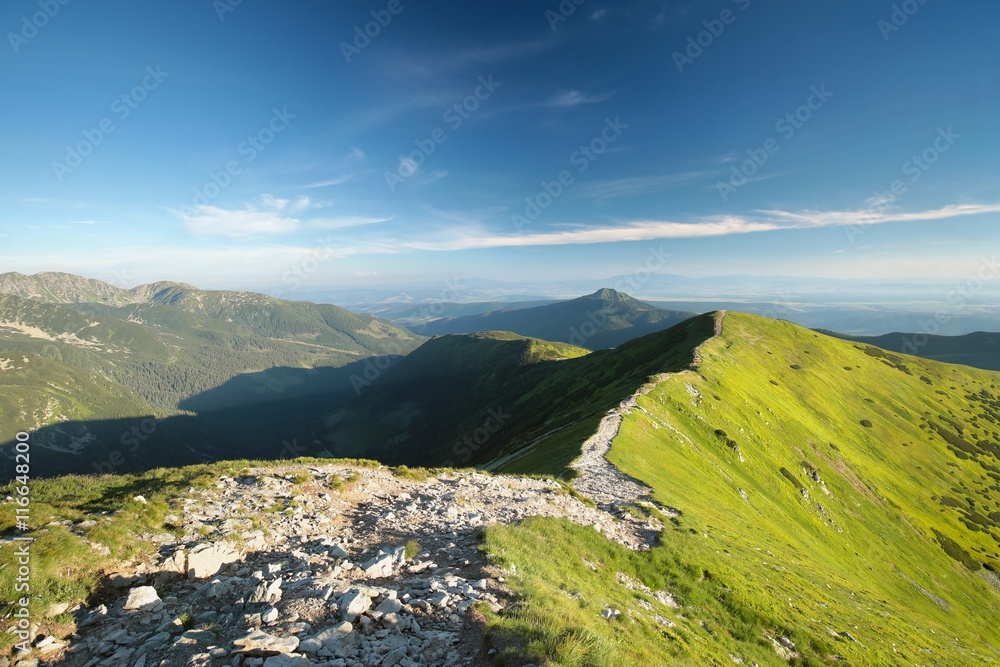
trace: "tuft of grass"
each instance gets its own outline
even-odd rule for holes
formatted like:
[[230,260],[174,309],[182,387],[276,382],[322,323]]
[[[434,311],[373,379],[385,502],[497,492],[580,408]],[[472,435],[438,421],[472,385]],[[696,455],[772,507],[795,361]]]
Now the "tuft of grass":
[[416,539],[411,539],[406,542],[404,555],[407,560],[411,560],[413,559],[422,552],[422,546]]
[[420,482],[425,481],[431,477],[431,473],[427,470],[423,468],[410,468],[406,465],[402,465],[397,467],[393,468],[393,472],[396,477],[414,480]]

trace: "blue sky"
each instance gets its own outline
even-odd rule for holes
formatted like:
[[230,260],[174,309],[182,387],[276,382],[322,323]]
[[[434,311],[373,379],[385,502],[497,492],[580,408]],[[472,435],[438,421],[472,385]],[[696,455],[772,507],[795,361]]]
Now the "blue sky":
[[159,279],[185,280],[206,287],[282,290],[432,281],[461,277],[530,280],[603,277],[632,272],[657,253],[664,273],[965,278],[1000,242],[1000,69],[1000,8],[994,0],[885,2],[865,0],[663,2],[658,0],[449,3],[424,0],[301,2],[11,0],[0,7],[0,70],[4,83],[4,121],[0,135],[0,270],[77,272],[127,286]]

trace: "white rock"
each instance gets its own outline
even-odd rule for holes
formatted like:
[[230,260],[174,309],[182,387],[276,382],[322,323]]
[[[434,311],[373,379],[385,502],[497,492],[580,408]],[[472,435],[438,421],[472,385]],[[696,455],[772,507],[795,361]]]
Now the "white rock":
[[354,589],[344,596],[340,603],[340,610],[342,619],[348,622],[352,622],[361,614],[370,609],[371,605],[371,600],[366,591]]
[[384,614],[396,613],[402,610],[403,605],[397,599],[386,599],[378,605],[375,609],[376,612],[380,612]]
[[266,624],[271,624],[276,623],[279,617],[279,613],[277,609],[272,607],[263,612],[261,615],[261,621]]
[[240,554],[225,543],[217,543],[215,544],[202,544],[197,546],[187,554],[186,565],[186,572],[189,579],[199,579],[213,576],[219,572],[223,566],[236,562],[240,560]]
[[155,612],[161,610],[164,606],[155,589],[151,586],[142,586],[131,589],[124,606],[124,610],[136,610],[146,612]]
[[251,654],[282,653],[291,653],[299,647],[299,639],[293,636],[285,637],[276,637],[261,630],[256,630],[233,642],[235,652]]

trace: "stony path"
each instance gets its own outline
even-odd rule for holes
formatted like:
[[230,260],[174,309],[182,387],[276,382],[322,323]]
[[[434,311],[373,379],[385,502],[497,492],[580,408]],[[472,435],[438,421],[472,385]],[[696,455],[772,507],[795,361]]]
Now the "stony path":
[[483,526],[513,523],[532,516],[560,517],[592,527],[630,548],[641,548],[658,527],[630,514],[618,519],[569,495],[556,481],[467,473],[419,480],[398,477],[386,468],[331,466],[279,466],[248,469],[239,477],[222,477],[213,488],[191,489],[174,503],[167,522],[182,535],[140,535],[137,539],[161,545],[156,559],[128,564],[108,578],[97,607],[70,609],[78,619],[78,631],[65,642],[42,638],[44,663],[69,667],[205,667],[227,665],[245,667],[487,665],[490,657],[481,633],[483,617],[472,606],[479,601],[498,612],[510,602],[504,573],[489,563],[478,547]]
[[694,371],[702,363],[701,347],[721,335],[726,311],[720,311],[716,317],[714,335],[695,349],[690,369],[679,373],[657,375],[635,393],[623,401],[603,418],[596,433],[583,444],[582,455],[570,465],[581,474],[573,481],[573,487],[580,493],[594,500],[602,508],[613,513],[624,507],[650,501],[650,489],[637,480],[625,474],[613,466],[606,457],[625,417],[638,407],[638,398],[652,391],[657,386],[673,377]]

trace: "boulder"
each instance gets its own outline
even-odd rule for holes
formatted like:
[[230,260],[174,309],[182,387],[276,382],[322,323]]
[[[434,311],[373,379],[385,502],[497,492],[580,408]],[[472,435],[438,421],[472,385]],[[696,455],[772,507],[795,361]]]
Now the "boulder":
[[299,640],[296,636],[282,637],[277,637],[260,630],[255,630],[244,637],[234,640],[234,652],[260,656],[267,656],[285,653],[291,653],[299,647]]
[[147,612],[155,612],[163,609],[164,605],[160,599],[155,589],[151,586],[142,586],[131,589],[124,606],[124,610],[131,610]]
[[352,622],[361,614],[370,609],[371,605],[371,600],[367,592],[356,589],[353,589],[341,599],[340,608],[341,618],[345,621]]
[[200,579],[213,576],[219,572],[223,566],[239,561],[241,558],[240,554],[225,543],[217,543],[215,544],[202,544],[195,547],[187,554],[186,565],[186,572],[189,579]]

